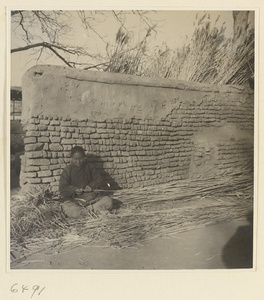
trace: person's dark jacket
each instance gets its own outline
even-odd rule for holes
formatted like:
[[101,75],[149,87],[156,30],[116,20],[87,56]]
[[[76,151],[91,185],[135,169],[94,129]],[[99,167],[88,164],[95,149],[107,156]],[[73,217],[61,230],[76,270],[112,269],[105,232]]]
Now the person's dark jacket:
[[93,166],[86,161],[85,161],[83,165],[79,167],[77,167],[72,164],[66,166],[61,175],[59,185],[59,190],[61,194],[64,198],[74,198],[76,189],[84,188],[88,185],[93,189],[99,188],[102,184],[102,178]]

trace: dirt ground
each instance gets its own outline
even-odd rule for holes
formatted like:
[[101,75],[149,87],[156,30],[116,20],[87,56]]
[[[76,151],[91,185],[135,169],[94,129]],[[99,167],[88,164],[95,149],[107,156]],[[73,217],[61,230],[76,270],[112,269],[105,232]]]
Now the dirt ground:
[[23,264],[19,263],[12,265],[13,269],[78,269],[132,270],[134,269],[143,270],[156,270],[205,269],[246,268],[252,268],[252,225],[245,219],[219,224],[210,226],[177,234],[175,237],[156,239],[147,242],[141,247],[137,249],[131,248],[119,249],[100,247],[79,246],[65,253],[54,254],[40,253],[31,256],[26,259]]
[[[253,256],[253,227],[251,219],[242,218],[242,219],[217,224],[176,234],[175,236],[167,238],[159,238],[147,241],[138,248],[130,248],[118,249],[110,247],[96,246],[78,246],[64,253],[63,252],[57,253],[47,249],[27,257],[23,262],[19,261],[11,264],[10,269],[82,269],[115,270],[168,270],[197,269],[217,269],[240,268],[251,268]],[[16,195],[19,191],[18,182],[13,182],[15,187],[11,191],[11,195]],[[193,205],[200,205],[196,200]],[[16,179],[15,175],[12,180]]]

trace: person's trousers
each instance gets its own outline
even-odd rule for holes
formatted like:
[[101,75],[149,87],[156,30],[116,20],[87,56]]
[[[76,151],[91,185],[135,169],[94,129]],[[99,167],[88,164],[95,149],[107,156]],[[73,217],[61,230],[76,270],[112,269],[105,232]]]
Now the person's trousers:
[[106,212],[111,210],[113,206],[113,199],[108,196],[99,196],[93,192],[89,193],[85,193],[78,197],[72,200],[67,200],[63,202],[62,207],[64,213],[69,217],[74,218],[78,218],[83,217],[88,215],[89,213],[85,208],[90,208],[96,212],[97,211],[102,213],[106,213]]

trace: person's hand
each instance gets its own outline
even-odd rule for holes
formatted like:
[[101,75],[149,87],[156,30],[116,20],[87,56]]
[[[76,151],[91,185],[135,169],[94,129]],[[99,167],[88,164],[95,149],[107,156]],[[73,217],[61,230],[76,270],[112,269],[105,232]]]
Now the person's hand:
[[88,185],[84,188],[84,192],[91,192],[94,190]]
[[82,194],[84,190],[81,188],[77,188],[75,191],[78,196]]

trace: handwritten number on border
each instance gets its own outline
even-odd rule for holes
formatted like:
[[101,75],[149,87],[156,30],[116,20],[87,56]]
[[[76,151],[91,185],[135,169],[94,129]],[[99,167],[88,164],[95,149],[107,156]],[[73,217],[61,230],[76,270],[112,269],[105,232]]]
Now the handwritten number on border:
[[19,288],[18,283],[16,283],[11,286],[10,291],[13,293],[17,293],[21,292],[22,293],[26,293],[28,291],[33,291],[31,295],[31,297],[32,299],[35,294],[39,296],[43,291],[45,288],[44,286],[41,290],[41,287],[38,285],[34,285],[31,289],[29,286],[23,285],[22,284],[21,289]]

